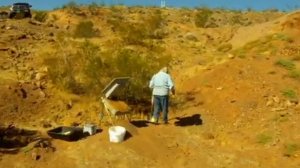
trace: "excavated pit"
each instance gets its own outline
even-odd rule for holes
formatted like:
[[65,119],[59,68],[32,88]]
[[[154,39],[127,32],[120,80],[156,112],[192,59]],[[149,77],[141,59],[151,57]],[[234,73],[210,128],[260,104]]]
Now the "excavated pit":
[[0,152],[5,153],[13,153],[18,152],[21,148],[25,147],[30,143],[38,139],[39,135],[37,131],[24,129],[12,127],[0,127]]

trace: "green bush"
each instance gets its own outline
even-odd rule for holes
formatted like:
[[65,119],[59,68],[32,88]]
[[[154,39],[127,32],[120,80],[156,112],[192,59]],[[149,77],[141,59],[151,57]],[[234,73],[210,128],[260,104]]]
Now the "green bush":
[[237,49],[232,52],[233,54],[234,55],[235,55],[240,58],[245,58],[247,54],[246,50],[244,48],[240,48],[238,49]]
[[275,40],[287,41],[288,42],[293,42],[293,39],[289,36],[287,34],[277,33],[278,34],[274,34],[273,37]]
[[99,6],[96,2],[92,2],[92,3],[88,5],[88,8],[92,15],[98,15],[98,10]]
[[96,36],[97,34],[94,29],[94,25],[92,21],[83,21],[79,22],[75,29],[74,33],[74,37],[81,38],[91,38]]
[[268,135],[263,133],[264,134],[261,134],[257,135],[257,142],[264,145],[271,142],[273,138],[272,137]]
[[143,45],[144,43],[145,38],[146,40],[147,35],[144,28],[140,25],[127,24],[127,27],[125,28],[125,32],[121,35],[123,39],[124,42],[129,45]]
[[102,82],[100,78],[103,74],[104,69],[104,65],[100,55],[100,48],[90,42],[86,41],[82,43],[75,44],[77,49],[75,53],[71,53],[70,51],[63,51],[63,48],[58,48],[58,52],[54,55],[44,60],[44,64],[45,63],[49,69],[49,76],[53,83],[57,85],[59,88],[64,89],[73,93],[78,94],[93,94],[94,92],[99,94],[103,86]]
[[195,24],[197,27],[201,27],[202,28],[206,27],[206,25],[209,19],[213,13],[211,10],[204,8],[203,9],[199,9],[196,14],[195,17]]
[[284,96],[290,99],[294,99],[298,97],[296,91],[292,89],[286,89],[281,91],[283,96]]
[[291,143],[293,144],[285,144],[284,147],[284,156],[290,157],[294,155],[299,149],[300,151],[300,146],[297,144]]
[[122,38],[125,44],[130,45],[146,45],[145,41],[149,40],[163,39],[166,35],[165,31],[164,30],[164,23],[165,21],[160,10],[157,10],[153,13],[151,13],[144,17],[141,17],[140,21],[135,23],[129,22],[124,17],[120,12],[119,9],[115,8],[117,9],[112,10],[112,15],[107,21],[108,23],[112,25],[112,27],[113,31],[117,32]]
[[148,38],[157,39],[161,39],[165,36],[164,35],[163,33],[158,33],[157,34],[158,30],[163,29],[165,22],[164,18],[160,10],[156,10],[153,14],[149,15],[145,18],[144,19],[143,25],[145,25],[148,37]]
[[289,73],[289,77],[296,79],[300,79],[300,70],[291,70]]
[[34,19],[40,22],[45,22],[46,21],[48,17],[48,13],[44,11],[36,11],[35,14]]
[[224,44],[223,44],[218,47],[217,50],[221,52],[227,52],[231,50],[232,48],[232,44],[228,43]]
[[234,15],[231,19],[231,21],[233,24],[242,25],[243,25],[243,20],[240,14],[236,14],[238,15]]
[[296,66],[294,62],[290,60],[285,59],[281,59],[279,60],[275,63],[275,64],[284,68],[288,70],[292,70],[295,69]]
[[70,59],[68,59],[64,60],[63,57],[59,57],[55,56],[54,57],[50,57],[44,60],[44,62],[47,66],[49,69],[48,74],[53,83],[59,87],[57,88],[61,88],[72,92],[78,94],[82,92],[80,88],[78,83],[76,83],[75,77],[76,73],[72,67],[71,64]]
[[70,1],[66,4],[64,4],[62,8],[65,9],[70,9],[75,10],[79,8],[81,6],[75,2],[77,1],[72,1],[74,0]]
[[151,78],[151,76],[163,66],[166,66],[171,60],[170,56],[166,55],[158,55],[156,56],[152,54],[142,54],[136,51],[128,49],[119,49],[114,53],[113,58],[110,58],[110,62],[105,62],[111,66],[110,70],[113,70],[113,76],[128,76],[132,78],[130,85],[127,95],[133,99],[138,100],[145,100],[149,99],[150,91],[148,87],[148,83]]
[[168,55],[159,54],[162,49],[158,49],[159,47],[151,48],[154,49],[143,52],[139,52],[131,49],[127,49],[121,46],[112,50],[106,50],[105,52],[101,52],[100,48],[96,45],[88,41],[82,42],[69,42],[65,42],[65,48],[72,48],[72,50],[66,50],[63,48],[57,47],[55,54],[51,53],[52,57],[45,59],[45,63],[49,70],[49,77],[56,86],[64,90],[77,94],[84,94],[98,96],[103,88],[115,77],[127,76],[132,78],[129,89],[126,94],[134,100],[148,100],[151,93],[148,87],[148,83],[152,75],[162,67],[168,65],[172,58]]
[[56,21],[60,18],[55,14],[53,14],[51,15],[53,20]]

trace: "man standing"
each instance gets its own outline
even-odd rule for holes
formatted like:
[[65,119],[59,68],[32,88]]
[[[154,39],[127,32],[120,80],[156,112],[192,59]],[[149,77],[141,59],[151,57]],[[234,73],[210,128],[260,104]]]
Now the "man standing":
[[168,73],[168,68],[164,66],[159,72],[154,75],[153,76],[150,82],[149,87],[153,89],[152,96],[152,105],[154,106],[154,110],[153,115],[151,119],[151,122],[158,123],[159,116],[161,111],[163,114],[163,118],[164,124],[168,124],[168,114],[169,94],[170,90],[174,96],[175,92],[173,81]]

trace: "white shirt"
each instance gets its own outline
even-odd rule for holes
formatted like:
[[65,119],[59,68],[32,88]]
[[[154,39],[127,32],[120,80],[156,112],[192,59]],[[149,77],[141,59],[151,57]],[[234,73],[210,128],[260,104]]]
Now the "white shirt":
[[150,82],[149,87],[153,89],[153,95],[155,95],[164,96],[169,94],[169,90],[171,90],[173,86],[174,88],[173,82],[169,74],[161,71],[159,72],[153,76]]

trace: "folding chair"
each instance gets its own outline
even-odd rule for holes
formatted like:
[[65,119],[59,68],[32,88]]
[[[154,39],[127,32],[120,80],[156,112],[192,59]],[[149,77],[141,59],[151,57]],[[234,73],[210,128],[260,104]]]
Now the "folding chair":
[[129,122],[131,119],[131,110],[129,106],[123,101],[117,100],[112,100],[109,98],[115,94],[117,94],[120,89],[125,87],[129,79],[129,77],[120,77],[112,80],[105,88],[102,92],[103,96],[101,98],[102,109],[100,112],[100,123],[104,117],[104,116],[108,116],[110,119],[111,124],[114,125],[116,121],[116,119],[123,118],[121,119],[127,118]]

